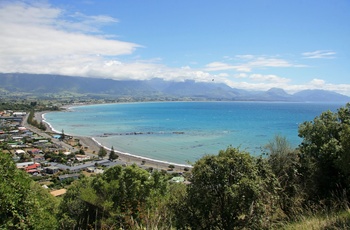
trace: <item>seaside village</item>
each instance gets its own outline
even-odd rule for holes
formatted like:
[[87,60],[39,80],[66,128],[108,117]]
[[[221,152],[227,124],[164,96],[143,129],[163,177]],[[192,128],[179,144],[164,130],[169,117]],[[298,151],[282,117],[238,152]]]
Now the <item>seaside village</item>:
[[[65,187],[75,180],[83,176],[93,176],[100,173],[103,173],[104,169],[117,165],[126,166],[127,163],[118,159],[118,154],[113,160],[107,159],[109,154],[104,158],[99,157],[95,151],[91,151],[87,146],[82,146],[79,142],[79,140],[67,135],[54,133],[45,132],[26,124],[27,114],[26,112],[6,110],[0,112],[0,151],[4,154],[11,154],[13,159],[16,163],[16,167],[31,175],[33,179],[39,183],[45,188],[50,189],[50,193],[55,196],[62,196],[66,191]],[[161,169],[169,175],[170,182],[179,183],[186,183],[184,174],[188,171],[186,167],[183,173],[175,170],[173,165],[169,165],[168,169]],[[153,167],[149,167],[143,160],[138,166],[147,170],[154,170]]]

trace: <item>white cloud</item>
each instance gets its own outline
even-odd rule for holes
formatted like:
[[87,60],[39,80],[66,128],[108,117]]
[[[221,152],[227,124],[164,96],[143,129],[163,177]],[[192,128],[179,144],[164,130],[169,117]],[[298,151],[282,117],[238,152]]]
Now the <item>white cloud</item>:
[[309,52],[305,52],[301,54],[305,57],[303,58],[316,59],[331,59],[335,58],[335,54],[337,53],[331,50],[316,50],[318,51]]
[[254,81],[264,82],[279,83],[287,83],[291,81],[290,79],[279,77],[275,75],[269,75],[257,74],[253,74],[248,77]]
[[258,68],[265,67],[294,67],[296,66],[292,64],[285,60],[281,59],[273,58],[259,57],[255,59],[254,59],[250,62],[248,62],[248,65],[252,67]]
[[[303,65],[294,64],[286,60],[277,58],[261,56],[247,55],[236,55],[236,58],[238,58],[240,63],[230,64],[222,62],[212,62],[206,65],[205,71],[210,71],[233,70],[240,72],[252,72],[254,68],[255,69],[260,69],[270,67],[274,68],[293,67],[306,67]],[[230,59],[228,58],[226,57],[226,59]]]
[[[56,73],[58,68],[74,70],[79,66],[83,66],[86,68],[96,62],[103,62],[105,58],[109,56],[113,57],[122,55],[131,54],[134,50],[140,46],[136,44],[112,39],[107,39],[103,36],[89,34],[81,31],[96,32],[96,29],[89,31],[90,25],[116,22],[117,20],[107,16],[85,16],[78,14],[80,18],[85,18],[79,21],[70,21],[62,17],[63,10],[46,5],[31,5],[27,3],[18,3],[4,4],[0,5],[0,29],[1,33],[0,42],[0,72],[17,72],[40,73]],[[80,32],[71,32],[71,30],[78,31],[74,28],[81,28]],[[83,71],[78,71],[75,75]]]
[[311,85],[319,87],[324,86],[326,82],[324,80],[320,79],[313,79],[310,83]]
[[248,74],[244,73],[237,73],[239,74],[234,74],[233,77],[236,78],[244,78],[248,77]]
[[236,70],[245,71],[243,70],[239,70],[241,69],[240,66],[234,66],[226,63],[220,62],[213,62],[208,64],[207,63],[205,70],[208,71],[213,71],[230,70]]
[[[123,56],[133,54],[140,45],[130,42],[121,41],[114,35],[103,34],[100,30],[101,26],[118,23],[118,19],[104,15],[85,15],[79,12],[70,13],[63,9],[44,4],[16,2],[0,2],[0,72],[14,72],[46,74],[57,74],[75,76],[108,78],[115,79],[129,79],[142,80],[157,77],[167,80],[183,81],[187,79],[204,82],[211,82],[213,78],[217,82],[224,82],[232,87],[250,90],[267,90],[273,87],[285,88],[289,93],[309,88],[319,88],[331,90],[350,95],[350,85],[336,85],[330,84],[321,79],[314,79],[308,83],[297,85],[290,84],[292,80],[275,75],[259,73],[262,68],[266,73],[269,68],[298,68],[303,66],[276,56],[237,55],[232,58],[224,57],[225,62],[215,61],[208,64],[203,68],[193,69],[189,66],[177,67],[169,67],[161,63],[162,59],[142,60],[139,57],[128,62],[123,60]],[[332,58],[336,52],[324,50],[304,53],[304,58]]]
[[303,84],[287,84],[287,82],[271,82],[267,81],[261,82],[255,82],[243,81],[239,82],[226,79],[228,80],[223,81],[228,85],[234,88],[238,88],[248,90],[257,91],[261,90],[264,91],[268,90],[272,88],[282,88],[287,92],[291,94],[304,90],[311,89],[320,89],[332,91],[345,95],[350,96],[350,84],[334,84],[328,83],[321,79],[314,79],[310,81]]

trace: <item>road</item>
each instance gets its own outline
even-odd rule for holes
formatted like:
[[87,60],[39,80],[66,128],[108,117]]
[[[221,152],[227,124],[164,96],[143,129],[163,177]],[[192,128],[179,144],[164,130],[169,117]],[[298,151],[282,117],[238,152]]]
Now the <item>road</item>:
[[27,120],[29,115],[28,113],[22,120],[22,126],[43,137],[49,139],[52,143],[56,144],[56,145],[66,149],[68,151],[72,152],[76,152],[80,150],[80,149],[73,147],[70,145],[53,137],[49,134],[44,131],[37,128],[29,124],[28,124]]

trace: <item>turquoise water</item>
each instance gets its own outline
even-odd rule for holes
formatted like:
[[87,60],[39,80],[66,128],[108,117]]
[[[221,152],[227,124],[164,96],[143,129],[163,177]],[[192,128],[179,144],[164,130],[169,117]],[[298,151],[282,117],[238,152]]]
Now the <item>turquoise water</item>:
[[72,107],[69,112],[53,112],[45,115],[45,120],[57,131],[63,130],[67,134],[93,137],[97,141],[108,148],[113,147],[120,151],[159,160],[183,164],[194,162],[205,154],[215,154],[231,145],[247,151],[255,155],[261,154],[261,148],[277,134],[287,137],[293,147],[297,147],[301,140],[298,136],[298,125],[305,121],[309,121],[327,110],[335,111],[344,104],[291,103],[239,102],[160,102],[155,103],[106,104]]

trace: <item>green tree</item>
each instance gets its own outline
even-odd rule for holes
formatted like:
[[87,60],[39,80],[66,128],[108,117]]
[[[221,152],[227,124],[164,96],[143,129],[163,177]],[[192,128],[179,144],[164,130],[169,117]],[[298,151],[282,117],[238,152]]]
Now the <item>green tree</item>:
[[98,153],[98,156],[101,158],[105,157],[107,154],[107,152],[105,148],[104,147],[100,147],[100,149]]
[[276,135],[265,147],[266,154],[268,155],[268,162],[279,183],[280,187],[278,191],[279,197],[279,205],[281,209],[287,216],[291,217],[300,212],[302,208],[302,204],[304,200],[303,191],[301,187],[301,182],[300,163],[298,155],[296,150],[292,148],[290,144],[285,137],[279,136],[281,135]]
[[65,134],[63,129],[62,128],[61,134],[59,138],[59,140],[63,141],[65,138]]
[[273,174],[264,160],[260,158],[253,158],[248,153],[242,152],[235,148],[229,147],[224,151],[220,151],[218,155],[208,155],[196,162],[192,170],[192,174],[191,183],[188,188],[186,202],[187,209],[186,213],[188,218],[184,220],[178,220],[177,222],[180,227],[184,227],[188,226],[192,229],[224,229],[245,228],[249,229],[254,228],[258,229],[265,228],[269,226],[272,214],[275,211],[277,199],[276,188],[277,190],[277,182]]
[[17,169],[16,166],[9,155],[0,152],[0,225],[0,229],[54,229],[57,225],[57,221],[55,216],[57,205],[57,200],[49,193],[29,178],[25,172]]
[[161,229],[160,226],[167,226],[162,229],[170,229],[169,224],[172,220],[169,218],[171,210],[167,208],[166,203],[168,199],[168,183],[167,178],[158,172],[151,174],[135,165],[125,167],[117,166],[107,169],[104,173],[93,178],[85,178],[80,182],[74,182],[63,199],[60,208],[59,216],[62,229],[87,229],[91,228],[100,229],[117,229],[121,228],[130,229],[136,229],[145,227],[148,229]]
[[339,196],[346,193],[349,200],[350,179],[349,181],[350,172],[349,168],[350,162],[350,147],[349,143],[350,137],[350,103],[341,108],[336,112],[326,111],[312,121],[304,122],[299,128],[299,136],[304,139],[299,147],[300,151],[300,157],[304,178],[304,183],[309,195],[309,198],[315,200],[324,199],[328,200],[334,195]]
[[90,221],[92,219],[96,216],[95,215],[93,208],[89,203],[85,201],[80,197],[84,189],[91,187],[91,178],[83,178],[73,182],[67,191],[60,204],[58,213],[59,225],[59,229],[89,229]]
[[109,160],[113,160],[118,159],[119,156],[115,153],[114,148],[112,145],[111,150],[109,154]]

